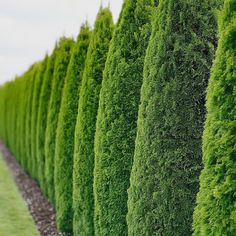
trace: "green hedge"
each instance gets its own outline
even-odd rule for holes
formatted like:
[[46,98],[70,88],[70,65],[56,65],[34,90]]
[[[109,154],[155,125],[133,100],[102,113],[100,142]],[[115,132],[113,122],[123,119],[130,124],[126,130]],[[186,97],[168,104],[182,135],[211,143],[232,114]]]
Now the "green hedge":
[[32,171],[31,152],[31,125],[32,109],[32,105],[33,105],[32,101],[33,95],[33,91],[36,73],[36,67],[34,64],[29,70],[28,74],[27,87],[27,94],[24,95],[28,98],[26,98],[26,108],[25,127],[25,152],[25,168],[30,174]]
[[[52,84],[54,72],[55,63],[57,54],[57,44],[52,54],[48,59],[46,71],[44,76],[43,81],[42,87],[39,99],[39,105],[37,121],[36,140],[37,147],[36,152],[36,157],[38,161],[42,161],[45,162],[45,138],[47,125],[47,121],[49,105],[49,100],[50,102]],[[45,188],[45,192],[52,204],[54,202],[53,194],[52,194],[55,190],[51,187],[51,188]],[[45,176],[49,176],[47,175],[53,170],[49,169],[51,170],[46,169],[47,166],[45,166],[44,173]],[[49,179],[46,179],[46,184],[47,186],[51,186],[47,180]]]
[[65,80],[62,97],[62,102],[59,115],[56,140],[55,159],[55,191],[57,203],[58,224],[60,225],[60,230],[72,232],[72,221],[73,217],[72,210],[72,185],[73,163],[74,137],[74,133],[78,108],[79,95],[86,57],[88,46],[89,45],[90,31],[88,25],[84,24],[81,28],[71,56]]
[[[41,159],[38,167],[41,175],[42,188],[45,192],[47,187],[47,191],[55,191],[56,187],[54,183],[54,172],[55,152],[56,134],[58,119],[61,103],[62,92],[66,75],[67,70],[71,55],[72,49],[74,45],[74,40],[67,38],[61,38],[61,39],[58,45],[58,50],[55,65],[53,77],[52,88],[48,111],[46,131],[45,140],[45,160]],[[62,229],[60,222],[61,217],[60,212],[57,211],[57,223],[60,230]],[[56,204],[56,211],[60,207]],[[51,170],[47,172],[45,176],[45,170]],[[54,201],[54,195],[51,200]],[[52,195],[55,192],[51,192]],[[56,199],[57,202],[60,199]]]
[[194,223],[193,227],[194,231],[193,235],[197,236],[214,235],[236,235],[235,212],[235,199],[236,185],[235,181],[236,171],[236,163],[235,159],[236,147],[236,137],[235,133],[236,127],[235,119],[236,115],[235,99],[236,83],[236,69],[235,65],[236,51],[236,2],[232,0],[225,0],[224,9],[221,14],[219,20],[219,44],[207,92],[207,117],[203,140],[203,157],[204,169],[201,174],[200,181],[200,191],[197,198],[197,206],[194,213]]
[[37,74],[35,79],[34,86],[32,102],[32,107],[31,126],[31,151],[32,171],[32,177],[33,177],[39,181],[39,173],[38,168],[37,151],[36,143],[37,133],[37,121],[38,115],[39,101],[42,84],[44,75],[46,71],[48,56],[46,56],[44,60],[38,65]]
[[138,107],[140,96],[140,89],[142,82],[144,57],[150,34],[150,23],[152,12],[153,0],[126,0],[123,6],[122,13],[112,39],[105,68],[100,96],[97,122],[96,126],[95,145],[94,193],[95,201],[95,235],[127,235],[127,227],[125,218],[127,211],[127,190],[129,186],[129,181],[130,171],[132,164]]
[[139,110],[137,134],[134,159],[131,175],[130,187],[128,193],[128,213],[127,218],[129,235],[191,235],[192,215],[195,203],[195,198],[199,188],[199,174],[202,167],[201,158],[201,140],[205,115],[205,89],[210,75],[210,71],[217,41],[216,34],[216,20],[214,14],[219,1],[194,1],[160,0],[159,5],[145,61],[144,80],[141,92],[141,104]]
[[73,227],[74,235],[94,235],[94,225],[93,221],[94,211],[93,186],[94,151],[94,139],[96,124],[96,120],[100,90],[102,81],[103,73],[111,38],[112,38],[113,26],[112,16],[109,9],[100,9],[95,22],[94,29],[92,34],[87,56],[80,94],[78,114],[75,133],[74,167],[73,172],[73,206],[74,210]]

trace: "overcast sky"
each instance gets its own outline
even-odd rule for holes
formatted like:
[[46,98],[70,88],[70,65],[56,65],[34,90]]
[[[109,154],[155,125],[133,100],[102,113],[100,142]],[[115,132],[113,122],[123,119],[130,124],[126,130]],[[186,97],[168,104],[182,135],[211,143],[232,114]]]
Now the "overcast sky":
[[8,80],[14,79],[15,75],[19,75],[25,71],[34,62],[43,58],[46,52],[51,52],[57,39],[63,35],[76,37],[79,31],[81,24],[87,19],[92,26],[93,24],[100,5],[107,6],[110,1],[110,8],[113,14],[114,20],[117,21],[121,8],[123,0],[0,0],[0,80],[0,84]]

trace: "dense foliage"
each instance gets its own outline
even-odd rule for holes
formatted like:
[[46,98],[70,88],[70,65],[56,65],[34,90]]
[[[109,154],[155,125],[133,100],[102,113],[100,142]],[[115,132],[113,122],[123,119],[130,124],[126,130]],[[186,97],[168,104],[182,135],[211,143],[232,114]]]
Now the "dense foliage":
[[[53,76],[52,86],[50,99],[48,111],[46,128],[45,141],[45,159],[39,160],[38,168],[41,178],[42,185],[41,186],[45,192],[47,187],[47,192],[51,191],[52,196],[51,200],[53,203],[54,199],[56,203],[56,210],[60,209],[60,205],[57,205],[58,199],[55,199],[61,196],[55,196],[56,187],[54,183],[54,175],[56,175],[54,172],[55,164],[61,164],[54,161],[55,153],[56,135],[58,120],[62,97],[62,92],[67,71],[68,66],[70,59],[71,53],[74,45],[74,41],[72,39],[63,37],[60,40],[58,44],[57,54],[55,64]],[[57,224],[59,229],[63,231],[64,229],[64,225],[61,221],[61,214],[57,210]],[[49,170],[45,173],[45,170]]]
[[[79,95],[86,57],[89,41],[90,33],[88,25],[86,24],[82,26],[75,45],[72,52],[65,80],[62,97],[62,102],[59,115],[56,140],[55,159],[55,184],[58,220],[62,223],[61,229],[64,231],[72,231],[72,221],[73,217],[72,210],[72,186],[73,162],[74,140],[74,132],[78,108]],[[48,173],[51,171],[51,167],[47,169]]]
[[[37,152],[36,141],[38,116],[38,110],[39,106],[40,94],[42,86],[43,78],[46,71],[48,56],[46,56],[44,60],[38,65],[38,69],[34,83],[33,94],[32,100],[32,104],[31,127],[31,159],[32,165],[31,163],[32,172],[32,176],[39,181],[39,174],[38,167]],[[24,110],[24,105],[21,101],[21,107],[20,111]],[[24,118],[20,121],[20,126],[21,128],[23,122]],[[19,153],[19,157],[23,154]]]
[[[100,8],[92,32],[86,22],[81,27],[75,43],[73,39],[63,37],[57,42],[53,51],[43,59],[33,64],[22,74],[0,86],[0,138],[15,156],[19,163],[31,177],[35,179],[46,196],[55,208],[58,230],[75,235],[97,236],[124,235],[174,235],[179,236],[236,235],[235,212],[236,141],[235,134],[235,86],[236,4],[235,0],[125,0],[117,24],[113,24],[111,11],[106,8]],[[219,13],[219,45],[218,43],[216,17]],[[212,71],[211,67],[217,45],[218,49]],[[207,90],[207,114],[205,107],[205,98]]]
[[[53,78],[55,63],[57,50],[57,46],[56,46],[52,54],[48,59],[46,71],[43,79],[42,88],[40,93],[39,102],[38,114],[37,119],[36,140],[36,145],[37,143],[36,150],[36,157],[38,161],[46,160],[45,159],[45,139],[47,120],[49,104],[51,94],[51,90]],[[52,188],[47,188],[46,187],[45,192],[51,202],[54,203],[53,193]],[[52,171],[50,170],[45,169],[43,175],[47,176],[51,174],[47,173]],[[51,184],[47,182],[47,178],[46,181],[46,185],[48,186]]]
[[129,231],[129,235],[191,235],[192,215],[196,196],[199,186],[199,174],[202,167],[201,160],[202,155],[201,148],[201,139],[205,114],[204,102],[206,85],[210,75],[210,70],[217,42],[216,33],[216,19],[214,13],[219,1],[196,1],[160,0],[159,6],[146,56],[144,72],[144,80],[141,92],[141,103],[139,111],[134,161],[132,169],[130,187],[128,193],[128,212],[127,219]]
[[73,206],[74,210],[73,229],[74,235],[94,235],[94,225],[93,221],[94,211],[93,184],[94,152],[94,138],[96,126],[96,121],[99,97],[103,74],[103,71],[105,64],[109,47],[110,41],[112,37],[113,27],[112,15],[109,9],[100,9],[96,19],[93,32],[91,36],[91,41],[88,50],[81,88],[80,94],[78,114],[75,133],[74,169],[73,184],[73,194],[74,202]]
[[207,117],[203,139],[203,157],[204,169],[201,174],[200,183],[200,191],[197,198],[197,206],[194,213],[194,236],[232,235],[236,235],[235,212],[235,200],[236,186],[235,182],[236,170],[236,162],[235,158],[236,146],[236,138],[235,134],[236,126],[235,120],[236,114],[235,100],[236,82],[236,69],[235,65],[236,51],[236,2],[233,0],[226,0],[219,21],[219,44],[207,92]]
[[126,0],[123,6],[122,15],[114,32],[105,67],[100,97],[95,139],[95,158],[94,181],[95,213],[95,235],[127,235],[127,227],[125,218],[127,211],[127,190],[129,186],[129,177],[132,163],[136,130],[136,123],[140,93],[140,89],[142,82],[144,57],[150,34],[150,23],[152,12],[153,0]]

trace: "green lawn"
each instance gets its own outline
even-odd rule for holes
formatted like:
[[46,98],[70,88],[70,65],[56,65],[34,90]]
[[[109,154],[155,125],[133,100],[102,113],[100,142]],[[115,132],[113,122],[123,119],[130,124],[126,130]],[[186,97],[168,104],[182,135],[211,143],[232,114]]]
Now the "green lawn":
[[32,219],[25,203],[15,184],[10,172],[3,159],[0,152],[0,236],[39,236],[39,234],[34,223]]

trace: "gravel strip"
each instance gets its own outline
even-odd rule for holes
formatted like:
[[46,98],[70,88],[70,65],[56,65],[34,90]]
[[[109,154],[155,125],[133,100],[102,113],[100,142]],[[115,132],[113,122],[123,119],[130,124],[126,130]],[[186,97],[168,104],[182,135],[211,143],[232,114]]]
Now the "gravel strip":
[[43,194],[38,185],[32,178],[28,176],[18,163],[15,158],[2,142],[0,142],[0,151],[3,153],[3,157],[7,164],[21,193],[27,204],[30,212],[34,220],[38,230],[41,236],[68,236],[68,234],[63,234],[58,232],[56,228],[55,213],[54,209],[51,204]]

